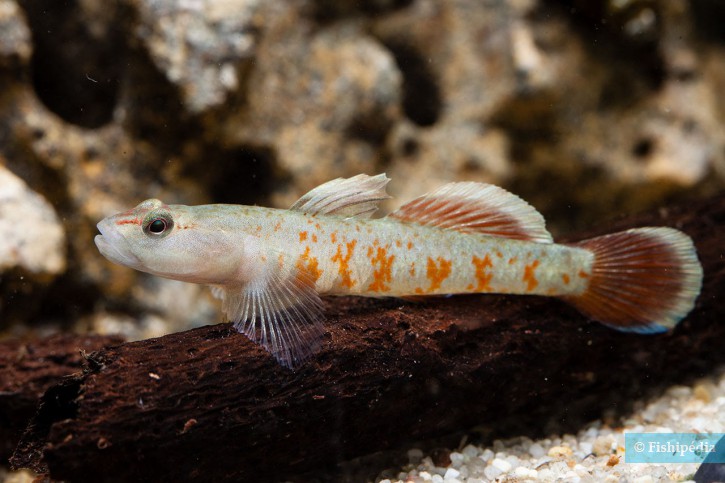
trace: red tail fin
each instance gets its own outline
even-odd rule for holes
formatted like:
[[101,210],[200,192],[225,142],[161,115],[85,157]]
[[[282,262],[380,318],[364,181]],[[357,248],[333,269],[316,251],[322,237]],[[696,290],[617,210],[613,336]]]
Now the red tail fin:
[[673,327],[690,312],[701,289],[703,272],[691,239],[679,230],[663,227],[648,227],[628,230],[579,242],[577,246],[591,250],[595,254],[589,287],[581,296],[565,298],[583,313],[596,320],[621,331],[644,333],[663,332]]

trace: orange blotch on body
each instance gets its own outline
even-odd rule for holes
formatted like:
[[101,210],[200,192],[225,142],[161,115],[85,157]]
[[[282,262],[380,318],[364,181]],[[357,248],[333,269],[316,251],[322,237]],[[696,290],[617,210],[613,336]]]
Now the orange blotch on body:
[[373,265],[373,280],[367,289],[373,292],[386,292],[390,290],[389,284],[392,278],[392,265],[396,255],[388,255],[385,247],[378,246],[374,252],[374,256],[371,256],[373,251],[371,247],[368,248],[369,257],[372,265]]
[[578,274],[579,277],[585,279],[589,278],[589,274],[582,270],[580,270]]
[[568,274],[562,274],[562,279],[564,283],[564,284],[568,285],[570,282],[570,278]]
[[356,282],[351,275],[351,271],[349,266],[349,262],[352,256],[357,240],[352,240],[345,244],[346,251],[343,255],[343,247],[341,244],[337,245],[337,250],[331,259],[334,262],[338,263],[338,272],[341,278],[341,285],[345,287],[350,288],[354,286]]
[[539,260],[534,260],[533,262],[525,266],[524,273],[522,280],[527,284],[526,290],[529,292],[533,291],[538,285],[538,281],[535,276],[535,270],[540,264]]
[[299,232],[299,241],[302,242],[306,241],[308,236],[308,232],[306,231],[303,231]]
[[436,260],[434,260],[430,257],[427,258],[426,276],[430,282],[429,292],[433,292],[439,289],[443,281],[448,278],[451,272],[451,261],[438,256]]
[[311,255],[311,250],[308,245],[300,256],[297,261],[296,266],[301,272],[306,272],[314,283],[319,279],[322,274],[322,272],[319,267],[318,258]]
[[493,267],[490,257],[487,253],[483,258],[472,256],[472,263],[475,268],[475,275],[477,284],[475,290],[481,292],[490,290],[490,282],[494,274],[487,270]]

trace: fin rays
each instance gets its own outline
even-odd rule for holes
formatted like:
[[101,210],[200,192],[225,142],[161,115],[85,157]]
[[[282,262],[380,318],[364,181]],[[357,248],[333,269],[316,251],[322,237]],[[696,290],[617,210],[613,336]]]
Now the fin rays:
[[389,180],[385,174],[370,176],[362,174],[349,178],[338,178],[323,184],[313,189],[304,195],[289,208],[293,210],[313,214],[318,214],[365,218],[370,217],[378,208],[380,201],[390,198],[385,191],[385,187]]
[[299,273],[293,273],[285,277],[277,273],[271,273],[261,281],[254,281],[243,287],[228,288],[224,289],[223,310],[234,323],[235,328],[255,342],[260,344],[274,356],[281,365],[293,369],[310,357],[320,345],[323,332],[322,302],[314,289],[314,284]]
[[530,205],[518,197],[501,188],[489,184],[470,182],[458,182],[448,184],[435,191],[420,197],[402,206],[388,216],[403,221],[472,233],[545,243],[552,243],[552,238],[546,229],[543,217]]
[[663,227],[646,227],[607,235],[580,242],[574,245],[591,250],[595,255],[590,286],[582,296],[564,298],[582,312],[606,325],[621,331],[644,333],[662,332],[673,327],[692,310],[701,287],[703,274],[692,240],[679,230]]

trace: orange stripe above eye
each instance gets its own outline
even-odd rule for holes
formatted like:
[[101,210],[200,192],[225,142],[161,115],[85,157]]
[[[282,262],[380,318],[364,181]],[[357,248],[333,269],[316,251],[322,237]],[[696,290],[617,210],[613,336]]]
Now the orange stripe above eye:
[[121,225],[134,224],[140,225],[141,224],[141,220],[137,218],[133,218],[135,219],[123,219],[116,222],[117,225]]

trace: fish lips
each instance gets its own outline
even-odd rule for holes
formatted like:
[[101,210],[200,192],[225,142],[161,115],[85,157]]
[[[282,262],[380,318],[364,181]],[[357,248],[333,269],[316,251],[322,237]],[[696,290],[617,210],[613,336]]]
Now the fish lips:
[[96,235],[94,239],[96,245],[102,255],[113,262],[133,268],[141,267],[141,260],[135,255],[134,255],[128,242],[125,238],[113,224],[112,220],[108,219],[104,219],[96,225],[102,235]]

